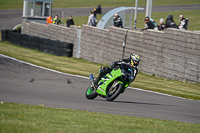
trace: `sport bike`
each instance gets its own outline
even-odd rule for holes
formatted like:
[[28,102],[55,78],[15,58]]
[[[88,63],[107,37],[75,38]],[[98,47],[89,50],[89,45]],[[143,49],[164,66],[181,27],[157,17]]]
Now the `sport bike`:
[[94,78],[93,74],[90,74],[89,76],[91,84],[87,89],[85,95],[87,99],[93,99],[97,97],[98,96],[105,98],[106,98],[107,101],[112,101],[118,97],[119,95],[120,94],[124,92],[125,90],[130,84],[133,80],[132,81],[133,77],[131,76],[133,71],[134,72],[137,70],[132,71],[133,68],[129,65],[125,63],[121,63],[118,68],[112,69],[112,71],[104,76],[105,77],[102,77],[98,83],[97,87],[94,87],[94,82],[93,84]]

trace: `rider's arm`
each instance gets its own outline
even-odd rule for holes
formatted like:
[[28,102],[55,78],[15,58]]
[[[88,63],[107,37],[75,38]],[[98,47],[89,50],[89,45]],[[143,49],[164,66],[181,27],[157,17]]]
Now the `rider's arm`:
[[124,59],[117,61],[111,63],[111,68],[113,69],[114,68],[118,68],[121,63],[129,63],[130,61],[129,57],[128,59]]
[[131,62],[130,61],[129,57],[128,59],[122,59],[123,62],[127,63]]
[[129,78],[130,81],[133,82],[135,80],[138,70],[137,68],[133,68],[131,75]]

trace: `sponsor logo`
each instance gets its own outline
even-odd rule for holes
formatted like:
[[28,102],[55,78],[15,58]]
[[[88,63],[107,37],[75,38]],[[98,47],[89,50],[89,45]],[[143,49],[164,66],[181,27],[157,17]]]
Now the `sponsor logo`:
[[99,87],[97,88],[103,92],[106,92],[104,90]]

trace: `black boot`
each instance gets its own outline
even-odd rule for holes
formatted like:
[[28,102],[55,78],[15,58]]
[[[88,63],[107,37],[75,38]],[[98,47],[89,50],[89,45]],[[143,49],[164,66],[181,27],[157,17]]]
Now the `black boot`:
[[101,69],[99,75],[94,81],[94,83],[93,81],[95,89],[97,89],[98,85],[98,83],[103,76],[104,76],[112,70],[108,67],[104,67],[102,68]]
[[99,76],[95,79],[93,83],[94,83],[94,89],[97,90],[98,84],[98,83],[102,77],[102,75],[100,73]]

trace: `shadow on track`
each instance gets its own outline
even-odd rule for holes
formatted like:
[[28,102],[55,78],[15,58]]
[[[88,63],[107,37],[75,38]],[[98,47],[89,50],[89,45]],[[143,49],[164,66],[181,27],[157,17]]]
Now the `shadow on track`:
[[124,101],[113,101],[111,102],[123,103],[136,104],[149,105],[156,105],[161,106],[159,105],[168,106],[174,106],[172,105],[160,104],[150,103],[146,103],[138,102]]

